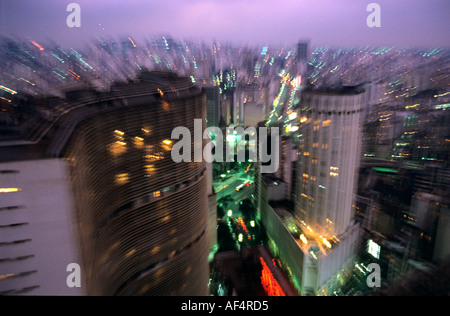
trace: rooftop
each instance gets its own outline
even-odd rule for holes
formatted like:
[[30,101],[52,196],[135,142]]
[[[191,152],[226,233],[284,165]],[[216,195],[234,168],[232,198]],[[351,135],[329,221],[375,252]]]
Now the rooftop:
[[[118,82],[110,86],[110,91],[98,91],[91,88],[87,89],[66,91],[65,98],[52,97],[39,99],[30,99],[25,106],[16,109],[14,115],[23,116],[23,111],[28,112],[26,120],[17,120],[17,124],[2,127],[0,135],[0,161],[25,160],[59,156],[66,142],[77,125],[84,120],[95,115],[133,105],[128,101],[132,98],[145,97],[147,102],[156,101],[162,99],[168,100],[181,97],[191,93],[201,93],[201,89],[194,84],[189,78],[179,77],[175,74],[164,72],[153,72],[143,71],[136,79],[126,82]],[[10,136],[9,130],[14,131],[14,137]]]
[[[325,255],[340,241],[337,236],[326,236],[319,232],[314,231],[306,222],[295,217],[295,215],[282,204],[272,206],[272,208],[288,231],[289,231],[299,247],[304,253],[315,257],[319,252]],[[313,253],[310,252],[313,247],[314,249]]]
[[363,83],[358,85],[340,85],[332,86],[324,87],[326,86],[320,87],[308,87],[303,90],[302,93],[310,94],[323,95],[357,95],[365,92]]

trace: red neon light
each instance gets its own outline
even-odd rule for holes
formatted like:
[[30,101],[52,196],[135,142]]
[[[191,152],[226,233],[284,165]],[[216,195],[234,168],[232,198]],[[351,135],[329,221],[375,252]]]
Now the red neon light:
[[264,289],[268,296],[286,296],[282,289],[270,270],[266,263],[262,257],[260,257],[260,260],[263,267],[261,275],[261,283]]
[[36,46],[38,48],[40,49],[38,50],[42,50],[40,51],[44,50],[44,48],[36,42],[34,41],[32,41],[32,44]]

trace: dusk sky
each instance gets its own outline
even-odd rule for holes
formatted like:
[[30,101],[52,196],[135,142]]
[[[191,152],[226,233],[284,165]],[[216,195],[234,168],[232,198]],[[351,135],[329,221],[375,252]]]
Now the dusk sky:
[[[38,40],[50,39],[64,46],[79,46],[97,36],[111,37],[132,36],[137,40],[158,35],[170,35],[176,39],[188,39],[209,41],[216,40],[236,43],[267,44],[294,43],[301,39],[309,39],[312,45],[347,46],[388,45],[434,47],[450,47],[450,0],[197,0],[80,0],[76,1],[54,0],[0,0],[0,35]],[[366,11],[367,5],[373,1],[381,6],[381,28],[369,28],[366,23],[367,16],[371,13]],[[67,16],[71,13],[66,11],[66,6],[72,2],[78,3],[81,8],[81,27],[69,28],[66,24]]]

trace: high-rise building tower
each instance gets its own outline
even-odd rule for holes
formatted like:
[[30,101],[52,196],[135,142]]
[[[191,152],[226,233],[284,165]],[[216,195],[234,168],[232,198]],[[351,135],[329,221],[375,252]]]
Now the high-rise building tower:
[[300,113],[300,131],[302,135],[299,145],[296,191],[295,216],[301,227],[302,231],[299,244],[303,252],[302,288],[305,294],[331,293],[342,276],[341,272],[350,269],[358,246],[359,230],[357,225],[354,221],[352,204],[357,182],[357,172],[361,155],[361,121],[365,94],[357,87],[346,87],[338,89],[314,90],[307,89],[302,92],[302,109]]
[[352,200],[356,185],[357,172],[361,153],[361,113],[363,106],[362,93],[355,89],[347,89],[329,91],[319,90],[306,90],[302,92],[303,108],[300,120],[304,121],[300,131],[302,135],[299,147],[298,170],[298,178],[296,212],[309,226],[326,234],[338,235],[344,233],[352,219]]
[[210,86],[202,88],[206,91],[206,95],[207,101],[206,99],[207,107],[207,125],[208,127],[213,126],[218,127],[220,122],[220,114],[221,109],[220,104],[220,98],[219,87],[215,86]]
[[[204,129],[206,125],[206,95],[187,78],[180,78],[173,74],[148,72],[140,75],[134,82],[112,85],[109,92],[84,91],[80,94],[72,93],[71,99],[60,100],[52,109],[62,112],[37,144],[41,151],[35,154],[24,172],[43,165],[40,159],[47,158],[45,167],[55,172],[32,173],[42,177],[42,181],[25,177],[19,178],[25,183],[10,183],[29,195],[28,199],[14,201],[1,207],[42,204],[38,201],[46,201],[45,212],[51,216],[63,217],[65,225],[74,229],[80,250],[78,260],[75,256],[58,257],[58,262],[46,262],[51,269],[41,277],[50,282],[53,276],[50,270],[66,271],[66,265],[74,260],[81,266],[82,288],[87,295],[208,295],[208,282],[209,274],[208,259],[210,244],[208,224],[208,193],[210,192],[206,162],[175,162],[171,159],[172,131],[175,127],[187,127],[192,133],[195,119],[202,119]],[[22,229],[21,235],[13,238],[2,238],[2,242],[11,242],[47,235],[57,238],[65,232],[55,230],[58,225],[49,225],[42,231]],[[67,199],[57,195],[57,183],[62,183]],[[22,214],[21,222],[32,222],[33,212]],[[59,246],[63,248],[74,239],[64,238]],[[31,196],[29,192],[42,187],[41,195]],[[192,157],[203,147],[192,145]],[[15,160],[30,158],[17,152]],[[61,282],[58,286],[67,288],[64,277]],[[23,271],[33,270],[33,262],[29,261],[30,267]]]
[[302,40],[297,43],[297,49],[295,61],[296,61],[294,69],[295,69],[295,73],[299,74],[305,78],[307,73],[308,65],[307,63],[311,58],[310,44],[309,40]]
[[299,41],[297,45],[297,61],[308,61],[309,59],[309,42],[307,41]]

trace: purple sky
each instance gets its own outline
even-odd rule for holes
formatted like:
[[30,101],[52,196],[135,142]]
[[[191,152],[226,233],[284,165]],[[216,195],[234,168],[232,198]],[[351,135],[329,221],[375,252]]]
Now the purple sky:
[[[347,46],[374,45],[431,46],[450,47],[450,0],[444,0],[77,0],[0,0],[0,34],[12,36],[25,37],[35,40],[51,39],[65,46],[77,46],[97,35],[109,36],[130,35],[137,39],[164,34],[180,39],[214,40],[259,44],[295,43],[300,39],[310,39],[312,45]],[[66,24],[66,19],[70,12],[66,12],[66,6],[73,1],[81,5],[81,28],[69,28]],[[369,28],[366,24],[366,18],[370,13],[365,10],[370,2],[378,3],[381,8],[381,28]]]

